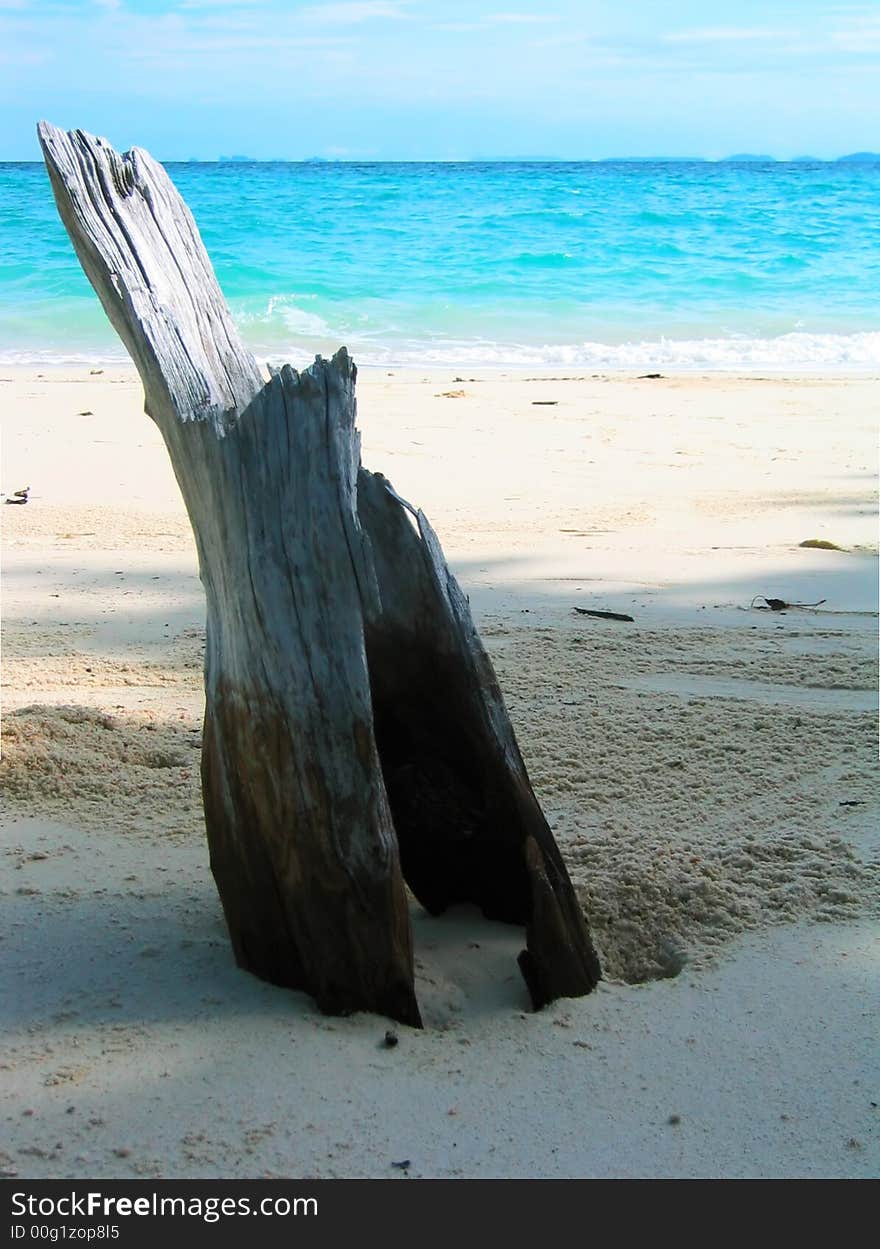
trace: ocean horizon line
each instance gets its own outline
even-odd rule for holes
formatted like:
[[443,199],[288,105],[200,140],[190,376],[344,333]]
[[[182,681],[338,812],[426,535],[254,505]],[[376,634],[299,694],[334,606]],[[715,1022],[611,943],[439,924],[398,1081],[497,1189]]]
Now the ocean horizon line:
[[[726,165],[730,164],[773,165],[880,165],[880,152],[853,152],[831,157],[804,155],[785,157],[763,154],[742,153],[718,157],[693,155],[687,156],[652,155],[642,156],[574,157],[544,155],[447,157],[328,157],[317,155],[306,157],[258,157],[246,155],[219,155],[215,157],[155,157],[162,165],[347,165],[445,165],[623,165],[677,164]],[[0,158],[0,166],[43,166],[42,158],[25,159]]]

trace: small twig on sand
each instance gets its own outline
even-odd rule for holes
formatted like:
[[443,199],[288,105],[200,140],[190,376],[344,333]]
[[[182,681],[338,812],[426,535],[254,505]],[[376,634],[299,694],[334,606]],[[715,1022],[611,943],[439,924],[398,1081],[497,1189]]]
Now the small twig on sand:
[[603,619],[608,619],[629,622],[634,622],[634,618],[630,615],[613,612],[583,609],[575,606],[573,609],[575,613]]
[[754,608],[756,603],[760,599],[762,598],[767,607],[758,607],[757,610],[765,610],[768,608],[772,611],[780,611],[797,608],[814,608],[823,604],[828,600],[823,599],[813,603],[790,603],[780,599],[767,597],[762,595],[755,595],[750,604],[750,609]]

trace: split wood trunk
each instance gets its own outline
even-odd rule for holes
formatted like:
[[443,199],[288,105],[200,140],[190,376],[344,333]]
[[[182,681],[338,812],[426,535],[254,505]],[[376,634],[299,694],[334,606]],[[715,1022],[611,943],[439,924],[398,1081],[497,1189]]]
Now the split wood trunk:
[[195,534],[207,605],[203,795],[211,863],[238,963],[265,980],[308,991],[326,1013],[373,1010],[412,1025],[421,1024],[414,986],[411,929],[405,883],[432,914],[458,902],[475,902],[489,917],[527,926],[521,968],[534,1004],[589,993],[601,975],[588,928],[549,827],[533,794],[496,679],[462,595],[427,519],[399,498],[384,477],[361,468],[355,399],[356,369],[344,348],[300,373],[286,366],[265,382],[235,329],[191,215],[160,165],[140,148],[121,156],[101,139],[40,123],[38,131],[60,215],[91,284],[141,373],[148,412],[163,433]]

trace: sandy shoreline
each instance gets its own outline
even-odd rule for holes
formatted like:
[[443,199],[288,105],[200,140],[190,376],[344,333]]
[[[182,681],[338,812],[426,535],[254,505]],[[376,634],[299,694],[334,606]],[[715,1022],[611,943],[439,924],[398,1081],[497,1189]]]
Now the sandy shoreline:
[[[3,507],[3,834],[4,840],[5,1168],[21,1175],[393,1175],[398,1153],[421,1175],[866,1175],[880,1167],[876,960],[880,923],[876,710],[876,378],[579,375],[364,371],[358,385],[364,460],[427,512],[468,594],[498,673],[532,778],[593,921],[609,979],[594,997],[526,1017],[514,960],[520,938],[465,915],[415,923],[428,1028],[387,1054],[376,1047],[384,1026],[376,1017],[324,1021],[304,998],[270,989],[231,968],[201,834],[197,779],[203,605],[191,537],[162,443],[148,418],[131,369],[0,369],[3,491],[32,487],[28,507]],[[748,608],[757,594],[824,606],[773,613]],[[574,615],[573,606],[630,613],[633,625]],[[802,549],[804,539],[833,541],[842,551]]]

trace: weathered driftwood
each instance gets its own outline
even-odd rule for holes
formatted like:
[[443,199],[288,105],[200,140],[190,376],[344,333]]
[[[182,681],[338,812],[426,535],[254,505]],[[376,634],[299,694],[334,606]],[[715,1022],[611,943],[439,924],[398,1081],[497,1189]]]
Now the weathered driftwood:
[[211,861],[238,964],[273,982],[308,990],[326,1012],[372,1009],[413,1025],[420,1022],[414,989],[411,933],[404,879],[430,912],[472,900],[490,917],[527,925],[527,948],[519,960],[534,1003],[590,992],[600,974],[589,932],[555,843],[532,791],[490,663],[431,526],[396,495],[384,478],[362,469],[355,423],[355,368],[344,349],[299,374],[287,366],[265,383],[237,334],[191,216],[163,169],[139,148],[121,156],[100,139],[40,123],[39,135],[58,207],[87,276],[141,373],[147,409],[164,436],[194,530],[207,603],[206,700],[202,782]]

